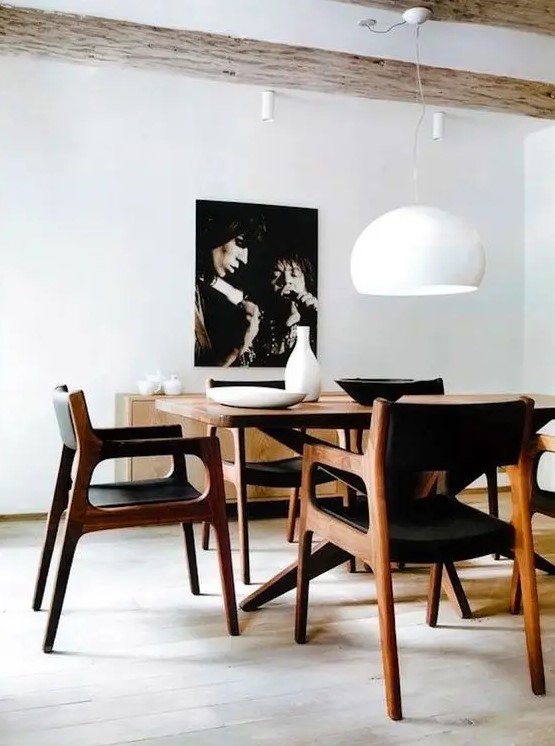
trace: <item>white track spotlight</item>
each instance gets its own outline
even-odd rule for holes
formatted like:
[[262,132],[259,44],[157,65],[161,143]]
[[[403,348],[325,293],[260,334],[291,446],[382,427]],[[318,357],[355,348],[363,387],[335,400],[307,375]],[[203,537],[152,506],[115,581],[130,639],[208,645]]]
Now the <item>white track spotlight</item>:
[[438,111],[433,114],[432,136],[433,140],[443,140],[444,136],[444,131],[445,117],[444,112]]
[[269,122],[274,121],[275,105],[275,95],[274,91],[270,90],[266,90],[262,92],[262,114],[261,112],[262,121]]

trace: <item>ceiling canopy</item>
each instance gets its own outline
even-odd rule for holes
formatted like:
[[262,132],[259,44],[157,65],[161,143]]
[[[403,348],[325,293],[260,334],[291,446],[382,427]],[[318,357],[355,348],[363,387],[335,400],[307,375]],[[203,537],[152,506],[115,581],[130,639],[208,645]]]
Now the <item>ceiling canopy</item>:
[[524,0],[520,2],[513,0],[487,0],[480,2],[465,0],[426,0],[420,3],[409,0],[335,0],[340,3],[390,10],[402,11],[415,5],[421,5],[430,9],[434,20],[439,21],[474,23],[515,29],[542,34],[555,35],[555,0]]

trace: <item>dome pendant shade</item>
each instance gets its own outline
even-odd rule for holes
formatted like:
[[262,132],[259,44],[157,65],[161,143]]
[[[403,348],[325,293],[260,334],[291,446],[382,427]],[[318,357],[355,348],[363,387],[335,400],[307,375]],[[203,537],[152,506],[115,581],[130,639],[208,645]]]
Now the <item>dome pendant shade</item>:
[[483,247],[476,231],[459,218],[437,208],[415,205],[396,209],[381,216],[367,226],[355,243],[351,257],[351,277],[357,291],[364,294],[406,296],[455,294],[473,291],[480,285],[485,269],[485,260]]

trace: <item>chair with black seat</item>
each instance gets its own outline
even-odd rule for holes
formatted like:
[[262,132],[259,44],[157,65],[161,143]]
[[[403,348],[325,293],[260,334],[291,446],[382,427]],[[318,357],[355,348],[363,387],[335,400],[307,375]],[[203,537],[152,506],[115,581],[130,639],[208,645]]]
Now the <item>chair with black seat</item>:
[[[54,405],[63,446],[53,499],[47,522],[46,532],[33,599],[33,610],[40,610],[61,515],[66,512],[65,530],[43,647],[45,652],[52,651],[77,542],[85,533],[115,528],[182,524],[188,563],[191,592],[196,595],[200,593],[194,542],[193,524],[208,521],[215,529],[219,553],[219,563],[228,631],[232,635],[239,635],[233,574],[219,443],[215,437],[183,438],[180,425],[93,429],[82,390],[68,393],[67,387],[61,386],[54,391]],[[173,456],[173,471],[167,478],[140,481],[91,484],[94,470],[101,461],[110,459],[162,455]],[[201,494],[187,481],[186,454],[200,459],[205,469],[205,486]]]
[[[371,405],[376,398],[384,398],[390,401],[395,401],[403,396],[412,395],[441,395],[445,394],[443,378],[427,379],[381,379],[353,378],[351,379],[339,379],[335,381],[357,402],[367,406]],[[491,466],[485,474],[487,487],[488,507],[489,513],[495,517],[499,515],[497,469]],[[471,617],[471,612],[458,578],[448,565],[446,569],[453,585],[462,616]],[[363,449],[363,431],[357,431],[355,450],[361,454]],[[495,559],[499,559],[499,555],[495,555]],[[399,567],[404,567],[402,562]]]
[[[441,573],[444,564],[479,557],[495,551],[503,555],[514,551],[521,576],[524,606],[524,618],[532,691],[542,695],[545,690],[529,501],[531,462],[528,454],[534,405],[532,400],[523,397],[510,401],[491,403],[432,403],[409,401],[392,403],[381,399],[375,400],[367,448],[364,454],[350,453],[328,445],[306,445],[304,450],[295,631],[297,643],[306,643],[308,599],[312,534],[367,562],[373,568],[376,585],[387,710],[391,719],[400,719],[402,715],[391,569],[391,562],[431,564],[428,621],[435,625],[439,600]],[[440,473],[492,468],[504,465],[511,481],[513,510],[512,522],[508,523],[459,501],[455,495],[436,494],[437,477]],[[314,469],[330,468],[337,473],[353,474],[364,483],[368,501],[352,510],[343,510],[320,502],[315,496],[312,480]]]
[[[223,465],[224,480],[233,484],[236,492],[241,568],[241,577],[244,584],[250,584],[249,530],[248,526],[247,486],[291,489],[287,525],[287,541],[293,542],[296,520],[298,512],[302,465],[302,458],[298,456],[262,461],[247,461],[246,454],[245,433],[243,428],[229,428],[233,441],[233,461],[224,460]],[[256,386],[285,389],[285,380],[262,380],[254,381],[220,380],[208,379],[206,383],[207,390],[214,387],[233,386]],[[316,484],[323,484],[335,481],[329,474],[322,472],[316,475]],[[202,548],[207,550],[209,543],[209,525],[204,525],[203,530]],[[347,446],[347,433],[342,431],[339,434],[339,445]],[[217,428],[209,426],[207,431],[209,435],[215,435]],[[347,492],[343,498],[348,499]]]

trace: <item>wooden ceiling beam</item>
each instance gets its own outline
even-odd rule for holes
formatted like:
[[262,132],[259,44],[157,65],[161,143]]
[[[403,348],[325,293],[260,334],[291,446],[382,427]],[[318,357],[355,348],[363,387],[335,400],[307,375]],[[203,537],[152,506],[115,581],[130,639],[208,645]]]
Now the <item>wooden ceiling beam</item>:
[[[367,57],[346,53],[238,38],[202,32],[163,28],[109,19],[0,6],[0,54],[19,55],[39,55],[79,63],[124,65],[151,70],[156,69],[195,77],[275,88],[298,89],[376,99],[412,102],[416,101],[414,65],[403,61]],[[438,106],[470,108],[525,115],[546,119],[555,119],[555,86],[551,84],[435,67],[423,66],[421,70],[427,102]]]
[[378,9],[399,11],[401,13],[408,8],[419,4],[432,10],[432,20],[439,21],[473,23],[507,28],[548,35],[555,35],[555,0],[549,0],[471,0],[425,0],[421,2],[413,0],[335,0],[342,3]]

